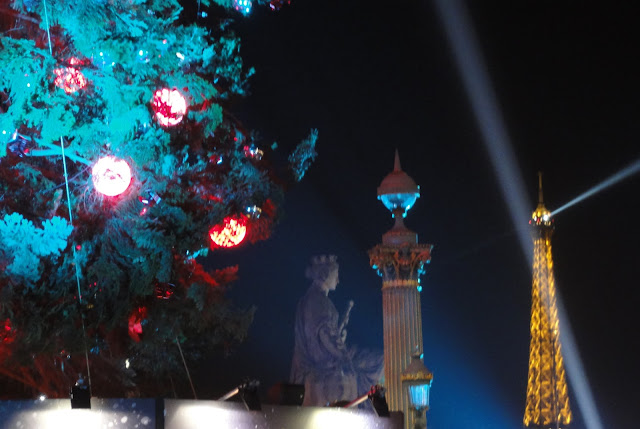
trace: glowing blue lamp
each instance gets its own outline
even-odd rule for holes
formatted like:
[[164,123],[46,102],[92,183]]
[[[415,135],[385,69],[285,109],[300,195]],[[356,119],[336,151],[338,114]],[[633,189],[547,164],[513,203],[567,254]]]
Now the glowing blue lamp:
[[426,418],[422,417],[424,412],[426,412],[429,408],[430,390],[433,378],[433,374],[424,366],[419,353],[413,355],[410,363],[401,375],[401,379],[403,387],[408,394],[409,399],[411,403],[411,408],[414,409],[416,422],[415,428],[422,427],[426,428]]
[[394,170],[385,177],[377,190],[378,198],[393,215],[395,219],[395,224],[393,228],[383,235],[383,244],[390,245],[417,244],[417,234],[404,226],[403,219],[408,211],[420,196],[420,191],[419,187],[412,178],[402,171],[399,158],[398,152],[396,149],[395,158]]
[[420,196],[420,192],[419,187],[410,176],[401,170],[399,157],[397,149],[395,155],[394,171],[386,176],[377,190],[378,198],[393,215],[395,217],[397,213],[401,213],[402,217],[406,217],[406,213],[413,205]]
[[429,401],[430,383],[429,384],[411,385],[408,386],[411,403],[414,408],[419,409],[428,409],[429,405]]

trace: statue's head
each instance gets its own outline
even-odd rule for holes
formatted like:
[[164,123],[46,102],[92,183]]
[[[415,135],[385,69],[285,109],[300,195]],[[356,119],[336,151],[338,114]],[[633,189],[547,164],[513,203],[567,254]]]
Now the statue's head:
[[312,281],[314,285],[318,286],[327,291],[335,289],[338,283],[338,273],[339,265],[337,261],[337,256],[333,255],[321,255],[312,257],[311,263],[307,268],[305,273],[306,277]]

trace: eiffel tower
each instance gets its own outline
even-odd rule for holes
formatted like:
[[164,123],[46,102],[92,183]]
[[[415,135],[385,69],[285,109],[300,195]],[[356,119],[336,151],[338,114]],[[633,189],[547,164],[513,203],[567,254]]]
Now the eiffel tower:
[[572,420],[563,359],[559,337],[559,324],[551,247],[551,237],[554,229],[551,214],[546,208],[543,202],[542,183],[542,176],[539,172],[539,202],[530,222],[534,248],[532,290],[532,302],[530,332],[530,351],[525,414],[523,419],[524,427],[539,429],[556,429],[565,428]]

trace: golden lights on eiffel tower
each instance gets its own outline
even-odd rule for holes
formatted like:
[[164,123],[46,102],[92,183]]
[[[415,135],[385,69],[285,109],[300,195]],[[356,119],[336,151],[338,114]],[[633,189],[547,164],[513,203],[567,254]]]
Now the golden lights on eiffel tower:
[[539,175],[539,201],[530,221],[532,238],[534,246],[532,290],[532,302],[530,332],[530,350],[526,404],[523,422],[526,428],[557,429],[566,427],[572,420],[564,365],[560,341],[560,332],[551,246],[551,237],[554,229],[550,211],[546,209],[543,201],[541,172]]

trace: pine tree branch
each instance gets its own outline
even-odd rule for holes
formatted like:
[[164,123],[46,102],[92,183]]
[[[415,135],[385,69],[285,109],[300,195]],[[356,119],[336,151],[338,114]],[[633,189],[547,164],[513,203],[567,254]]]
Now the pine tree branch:
[[18,12],[16,10],[9,8],[0,6],[0,13],[8,15],[11,15],[23,20],[32,22],[38,24],[40,23],[40,20],[28,16]]
[[32,377],[25,378],[30,374],[24,374],[24,368],[22,376],[18,374],[3,366],[0,366],[0,374],[1,374],[11,379],[23,384],[23,385],[31,387],[38,390],[38,385]]
[[[70,382],[66,373],[62,370],[58,371],[44,364],[46,362],[50,364],[48,360],[51,356],[44,355],[36,356],[36,358],[32,361],[41,380],[35,387],[37,389],[51,398],[56,397],[65,397],[67,394],[70,387]],[[25,368],[25,372],[30,369]]]
[[[50,143],[39,142],[38,144],[42,146],[49,148],[49,150],[33,150],[26,155],[31,156],[61,156],[62,152],[60,147]],[[88,160],[72,153],[65,151],[65,156],[74,161],[82,163],[86,165],[91,165],[92,163]]]

